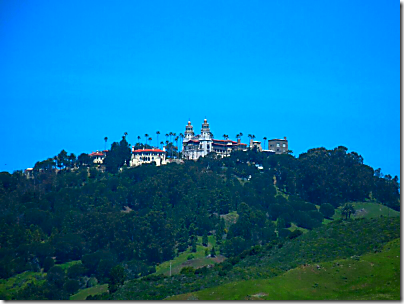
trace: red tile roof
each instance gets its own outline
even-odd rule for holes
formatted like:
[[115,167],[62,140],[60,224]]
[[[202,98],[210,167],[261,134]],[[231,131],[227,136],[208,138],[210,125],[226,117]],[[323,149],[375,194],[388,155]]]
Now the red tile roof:
[[93,153],[89,154],[90,158],[92,156],[104,156],[104,153],[100,152],[91,152]]
[[138,150],[134,150],[133,153],[149,152],[156,152],[165,153],[165,151],[158,149],[136,149]]

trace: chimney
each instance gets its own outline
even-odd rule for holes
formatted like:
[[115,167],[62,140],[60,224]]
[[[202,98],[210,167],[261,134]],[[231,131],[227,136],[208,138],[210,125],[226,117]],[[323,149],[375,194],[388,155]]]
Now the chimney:
[[237,139],[237,143],[241,143],[241,139],[239,139],[241,138]]
[[287,140],[287,137],[285,135],[284,140]]

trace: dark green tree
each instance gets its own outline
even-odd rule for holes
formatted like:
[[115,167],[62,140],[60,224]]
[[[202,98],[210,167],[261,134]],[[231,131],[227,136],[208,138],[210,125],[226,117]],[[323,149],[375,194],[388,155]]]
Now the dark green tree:
[[69,279],[64,283],[63,288],[69,295],[76,293],[79,289],[79,282],[77,280]]
[[319,210],[323,215],[325,218],[329,218],[330,219],[335,214],[335,210],[333,206],[331,204],[325,203],[320,206],[320,210]]
[[108,289],[110,293],[113,293],[117,291],[120,286],[124,284],[125,278],[125,273],[124,268],[120,265],[115,265],[111,270],[108,277]]
[[47,273],[47,274],[46,278],[49,283],[53,284],[59,288],[62,288],[65,282],[65,273],[62,267],[58,266],[53,266],[52,269],[51,267]]
[[191,236],[191,252],[195,252],[197,251],[196,242],[196,238],[197,240],[196,236]]
[[44,261],[44,266],[43,264],[44,272],[48,272],[50,268],[51,269],[54,265],[54,259],[50,257],[46,257]]
[[87,269],[81,264],[75,264],[71,266],[70,266],[67,271],[67,276],[71,279],[76,279],[84,275],[87,271]]
[[106,168],[107,172],[113,173],[117,173],[119,169],[119,168],[123,167],[125,163],[128,165],[131,157],[131,151],[129,143],[126,140],[125,136],[123,136],[121,141],[118,143],[119,142],[114,142],[111,147],[111,148],[103,162]]
[[56,164],[59,169],[61,169],[66,166],[66,165],[68,162],[68,156],[66,151],[64,150],[62,150],[56,157]]
[[205,232],[202,238],[202,245],[206,247],[208,246],[208,237],[206,232]]
[[92,161],[89,155],[85,153],[83,153],[78,156],[77,161],[79,166],[90,166],[92,163]]
[[215,249],[213,246],[211,252],[211,257],[216,257],[216,254]]

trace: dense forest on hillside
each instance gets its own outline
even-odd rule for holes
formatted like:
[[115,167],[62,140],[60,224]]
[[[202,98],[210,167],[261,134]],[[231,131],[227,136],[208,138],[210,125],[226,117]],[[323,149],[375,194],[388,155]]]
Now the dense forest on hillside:
[[[341,146],[331,150],[323,148],[311,149],[297,157],[288,154],[270,155],[253,150],[233,152],[230,157],[219,158],[213,153],[196,161],[186,161],[182,164],[171,163],[160,167],[150,164],[132,168],[125,166],[130,157],[129,145],[124,137],[121,142],[113,143],[102,168],[93,164],[86,153],[77,157],[64,151],[53,158],[38,162],[34,167],[33,178],[28,178],[21,172],[0,172],[0,279],[7,279],[23,271],[46,272],[46,279],[26,286],[14,297],[18,299],[67,299],[79,289],[90,286],[92,281],[109,284],[110,294],[114,293],[125,279],[135,279],[155,272],[156,265],[171,259],[188,249],[195,250],[197,238],[213,235],[221,254],[232,259],[251,248],[265,248],[299,237],[299,230],[291,233],[288,229],[292,224],[310,230],[320,227],[325,219],[331,219],[337,207],[342,206],[347,220],[353,211],[350,202],[371,200],[379,202],[395,210],[400,211],[399,178],[386,175],[363,164],[363,158],[355,152],[348,153],[347,148]],[[237,211],[238,221],[227,229],[222,215]],[[71,261],[82,261],[65,269],[61,265]],[[1,298],[10,298],[6,293]]]

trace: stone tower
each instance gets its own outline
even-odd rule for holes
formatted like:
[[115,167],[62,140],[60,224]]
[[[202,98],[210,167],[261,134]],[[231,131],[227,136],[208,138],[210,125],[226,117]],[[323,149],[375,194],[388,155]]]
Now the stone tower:
[[186,127],[185,136],[184,140],[187,141],[193,138],[194,136],[193,126],[191,125],[191,121],[188,121],[188,123]]
[[211,140],[211,134],[210,130],[209,125],[206,118],[205,117],[204,122],[202,125],[201,134],[200,139],[205,140]]

